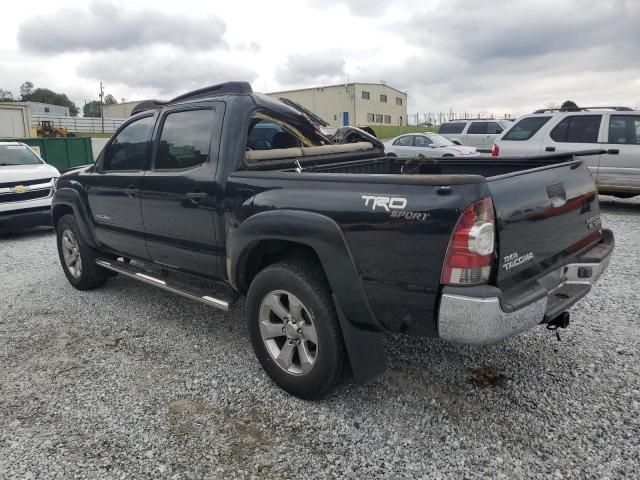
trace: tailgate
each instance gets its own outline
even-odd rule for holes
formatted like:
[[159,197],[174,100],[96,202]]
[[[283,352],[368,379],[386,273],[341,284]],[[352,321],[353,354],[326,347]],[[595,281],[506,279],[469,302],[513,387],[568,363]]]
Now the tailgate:
[[497,286],[504,290],[525,286],[551,270],[557,268],[565,263],[578,252],[598,241],[601,236],[599,209],[596,187],[589,171],[578,161],[547,166],[489,178],[489,187],[493,200],[497,218],[498,266],[494,275]]

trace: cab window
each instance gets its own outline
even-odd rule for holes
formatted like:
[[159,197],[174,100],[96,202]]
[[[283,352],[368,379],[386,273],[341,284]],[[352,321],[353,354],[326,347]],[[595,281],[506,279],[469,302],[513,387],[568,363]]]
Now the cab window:
[[103,169],[109,171],[118,171],[129,170],[133,171],[146,169],[147,161],[149,137],[155,121],[154,116],[148,116],[135,121],[124,127],[111,142],[106,152],[103,165]]
[[502,140],[520,141],[524,141],[528,140],[536,134],[542,126],[550,120],[551,116],[546,116],[544,117],[531,117],[525,118],[519,121],[512,127],[509,130],[502,138]]
[[302,146],[301,141],[290,131],[282,125],[270,120],[253,118],[249,129],[246,146],[247,150],[266,150],[277,149],[296,148]]
[[414,145],[417,147],[427,147],[433,144],[432,140],[425,136],[416,136],[415,138]]
[[579,116],[570,116],[563,119],[551,132],[550,136],[555,142],[568,143],[597,143],[602,115],[581,115]]

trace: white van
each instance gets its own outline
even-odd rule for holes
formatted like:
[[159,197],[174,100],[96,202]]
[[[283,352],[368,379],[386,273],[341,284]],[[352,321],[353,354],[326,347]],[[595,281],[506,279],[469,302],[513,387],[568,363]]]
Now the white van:
[[504,133],[495,141],[492,152],[492,156],[523,156],[603,149],[608,153],[583,157],[583,161],[590,169],[598,187],[600,193],[626,198],[640,195],[640,111],[635,111],[627,107],[588,107],[570,111],[554,110],[540,110],[533,114],[520,117],[510,129]]
[[479,152],[490,152],[495,139],[513,124],[512,120],[504,119],[499,120],[491,119],[467,119],[446,122],[440,125],[438,133],[459,145],[475,147]]

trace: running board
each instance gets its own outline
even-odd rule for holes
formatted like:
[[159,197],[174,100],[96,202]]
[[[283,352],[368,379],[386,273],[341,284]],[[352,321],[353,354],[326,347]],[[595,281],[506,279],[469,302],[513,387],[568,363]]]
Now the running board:
[[199,302],[216,308],[225,311],[229,310],[232,301],[220,299],[207,294],[203,291],[194,287],[190,287],[185,284],[179,284],[168,279],[162,279],[151,275],[141,268],[120,261],[103,258],[97,258],[94,263],[102,267],[142,282]]

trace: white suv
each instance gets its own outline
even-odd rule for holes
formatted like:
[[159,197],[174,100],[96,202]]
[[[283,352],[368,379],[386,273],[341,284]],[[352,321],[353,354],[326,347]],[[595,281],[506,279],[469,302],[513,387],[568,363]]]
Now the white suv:
[[543,110],[519,118],[513,126],[496,140],[492,152],[492,156],[523,156],[591,150],[607,150],[608,153],[581,157],[591,171],[600,193],[626,198],[640,194],[640,111],[634,111],[626,107],[590,107],[571,111]]
[[438,133],[444,136],[453,142],[461,145],[474,147],[481,152],[490,152],[496,138],[512,125],[512,120],[478,119],[468,120],[458,120],[446,122],[440,125]]
[[13,230],[51,224],[51,200],[59,174],[56,168],[48,164],[27,145],[17,142],[0,142],[0,233]]

